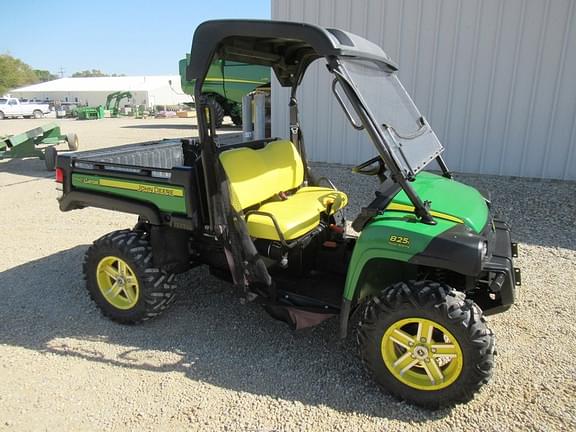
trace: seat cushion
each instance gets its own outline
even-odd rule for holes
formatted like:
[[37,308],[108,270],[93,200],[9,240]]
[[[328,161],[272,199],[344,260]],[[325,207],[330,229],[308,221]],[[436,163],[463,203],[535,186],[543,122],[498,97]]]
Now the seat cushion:
[[[302,187],[294,194],[289,196],[287,200],[269,202],[261,206],[258,211],[269,213],[274,216],[286,240],[293,240],[306,234],[318,226],[321,213],[326,211],[331,204],[330,215],[347,205],[348,199],[345,193],[328,188],[316,187]],[[249,232],[252,237],[274,240],[280,240],[273,222],[270,217],[253,214],[247,216],[247,223]]]
[[237,212],[266,201],[280,192],[291,190],[300,186],[304,179],[304,170],[302,161],[295,146],[289,140],[279,140],[268,143],[263,149],[239,148],[233,149],[222,152],[219,157],[229,180],[232,205]]

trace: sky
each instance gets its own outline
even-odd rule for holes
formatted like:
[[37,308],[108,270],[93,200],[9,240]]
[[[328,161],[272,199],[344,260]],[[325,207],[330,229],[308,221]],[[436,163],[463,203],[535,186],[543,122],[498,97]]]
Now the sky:
[[2,0],[2,23],[0,27],[0,54],[9,54],[20,59],[35,69],[44,69],[59,75],[62,68],[64,76],[70,76],[75,72],[90,69],[99,69],[107,74],[150,75],[178,74],[178,60],[184,57],[190,50],[193,34],[198,24],[208,19],[240,18],[270,19],[270,0],[171,0],[167,1],[133,0],[99,0],[93,1],[71,0]]

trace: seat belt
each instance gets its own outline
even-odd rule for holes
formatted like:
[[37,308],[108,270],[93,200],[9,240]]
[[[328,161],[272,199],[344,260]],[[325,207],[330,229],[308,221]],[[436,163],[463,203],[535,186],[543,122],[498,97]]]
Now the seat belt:
[[298,119],[298,108],[297,101],[295,97],[291,97],[289,104],[289,110],[290,132],[290,138],[292,142],[296,147],[299,153],[301,154],[300,141],[300,129]]
[[241,287],[244,291],[248,300],[253,300],[254,296],[249,291],[252,284],[260,285],[273,300],[276,294],[272,279],[262,259],[259,255],[249,234],[244,218],[232,208],[227,176],[221,163],[217,159],[215,172],[217,176],[219,187],[219,200],[217,204],[226,224],[221,226],[220,234],[223,241],[225,256],[235,285]]
[[315,179],[308,165],[302,132],[301,131],[299,123],[298,110],[298,105],[296,97],[293,94],[290,99],[289,106],[290,134],[290,138],[292,142],[296,147],[303,163],[304,169],[305,187],[309,183],[316,184]]

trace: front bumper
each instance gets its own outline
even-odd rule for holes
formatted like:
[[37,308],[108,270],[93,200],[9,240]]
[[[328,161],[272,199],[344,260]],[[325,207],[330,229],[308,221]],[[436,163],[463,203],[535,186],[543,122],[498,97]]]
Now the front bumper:
[[489,247],[490,257],[483,267],[484,280],[488,281],[489,292],[483,302],[483,311],[487,315],[498,313],[508,310],[515,301],[516,295],[516,287],[521,286],[521,273],[519,268],[515,268],[513,264],[513,258],[517,257],[517,244],[511,241],[510,229],[504,221],[494,219],[489,239]]

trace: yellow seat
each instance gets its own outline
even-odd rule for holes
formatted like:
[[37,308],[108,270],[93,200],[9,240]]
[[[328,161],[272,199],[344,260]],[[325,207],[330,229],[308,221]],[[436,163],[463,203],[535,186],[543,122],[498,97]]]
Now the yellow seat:
[[[331,204],[330,215],[347,205],[347,194],[332,189],[317,187],[303,187],[293,195],[289,196],[287,200],[269,202],[261,206],[258,211],[269,213],[274,216],[285,239],[290,240],[303,236],[318,226],[321,213],[326,211]],[[247,216],[248,230],[253,237],[274,240],[280,240],[271,218],[257,214]]]
[[[304,172],[302,161],[294,145],[289,140],[280,140],[269,143],[264,149],[237,148],[220,153],[220,160],[229,179],[232,204],[236,211],[248,213],[252,210],[268,213],[274,216],[285,239],[293,240],[306,234],[318,226],[321,213],[326,212],[332,214],[347,205],[348,198],[343,192],[321,187],[302,187]],[[274,240],[280,239],[274,223],[270,217],[257,214],[248,214],[247,219],[248,230],[252,237]],[[277,195],[282,192],[290,192],[284,201]]]

